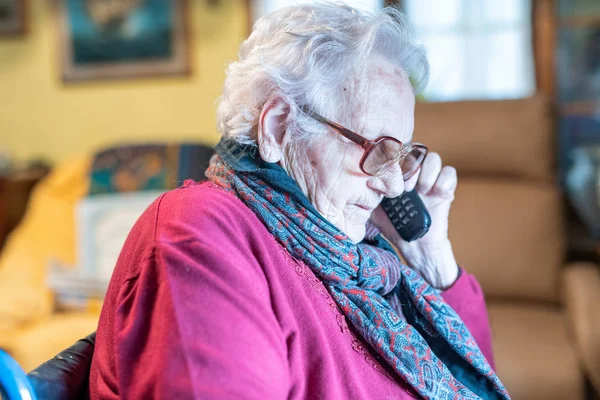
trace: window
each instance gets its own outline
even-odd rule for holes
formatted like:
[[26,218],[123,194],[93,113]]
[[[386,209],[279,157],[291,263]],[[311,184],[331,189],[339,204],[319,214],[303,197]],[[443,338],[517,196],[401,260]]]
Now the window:
[[[417,39],[425,45],[431,70],[430,80],[423,94],[426,100],[439,101],[470,99],[494,99],[523,97],[533,94],[535,86],[531,25],[531,0],[400,0],[401,6],[414,27]],[[285,6],[306,2],[297,0],[253,0],[252,5],[252,16],[255,20],[268,13]],[[362,9],[371,10],[381,9],[386,2],[382,0],[345,0],[348,5]]]
[[534,65],[531,32],[531,0],[504,0],[500,1],[480,0],[403,0],[403,7],[407,17],[413,25],[418,39],[425,45],[431,70],[430,80],[423,94],[425,99],[435,101],[469,99],[491,99],[524,97],[533,93],[535,89]]
[[[307,0],[302,1],[296,0],[251,0],[252,6],[253,20],[255,21],[262,16],[283,7],[298,4],[305,2],[310,2]],[[382,8],[384,4],[384,0],[345,0],[344,3],[356,8],[366,10],[377,10]]]

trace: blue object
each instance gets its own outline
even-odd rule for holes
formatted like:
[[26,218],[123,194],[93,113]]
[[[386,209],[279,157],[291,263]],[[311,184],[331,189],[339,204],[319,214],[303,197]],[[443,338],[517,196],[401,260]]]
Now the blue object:
[[11,356],[4,351],[0,349],[0,397],[4,400],[37,400],[37,397],[24,371]]

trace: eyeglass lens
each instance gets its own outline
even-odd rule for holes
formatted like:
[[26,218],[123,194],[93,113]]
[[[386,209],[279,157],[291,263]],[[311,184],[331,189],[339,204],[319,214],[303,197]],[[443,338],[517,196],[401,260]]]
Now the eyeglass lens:
[[[364,161],[363,168],[366,173],[373,175],[381,175],[390,169],[398,160],[402,148],[401,144],[393,140],[383,140],[370,152]],[[419,168],[425,157],[425,151],[419,147],[413,147],[403,159],[400,166],[404,179],[407,180],[411,178]]]

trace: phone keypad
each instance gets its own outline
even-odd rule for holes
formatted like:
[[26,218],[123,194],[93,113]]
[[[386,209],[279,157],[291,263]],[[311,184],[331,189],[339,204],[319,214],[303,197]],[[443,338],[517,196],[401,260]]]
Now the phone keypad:
[[426,234],[431,224],[431,218],[419,196],[414,191],[405,193],[398,197],[394,198],[384,198],[382,202],[382,206],[394,226],[402,238],[407,241],[417,240]]
[[395,226],[399,224],[406,225],[410,222],[412,218],[418,214],[413,203],[411,203],[409,197],[400,197],[402,198],[389,199],[389,203],[391,203],[386,206],[391,206],[395,212],[393,214],[392,222]]

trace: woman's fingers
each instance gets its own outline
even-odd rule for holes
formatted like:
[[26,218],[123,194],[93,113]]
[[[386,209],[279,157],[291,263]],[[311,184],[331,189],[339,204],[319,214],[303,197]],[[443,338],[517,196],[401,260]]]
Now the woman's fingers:
[[442,162],[441,158],[439,154],[435,152],[431,152],[426,157],[421,168],[416,187],[417,192],[424,195],[428,194],[434,186],[441,172],[442,168]]
[[428,195],[428,194],[445,198],[453,198],[457,185],[457,173],[455,168],[451,166],[442,166],[442,160],[439,154],[435,152],[430,152],[426,158],[418,173],[405,183],[405,191],[410,191],[416,188],[417,192],[423,195]]
[[436,182],[430,193],[443,198],[453,198],[457,185],[457,173],[455,168],[451,166],[444,166],[441,171],[438,177]]

